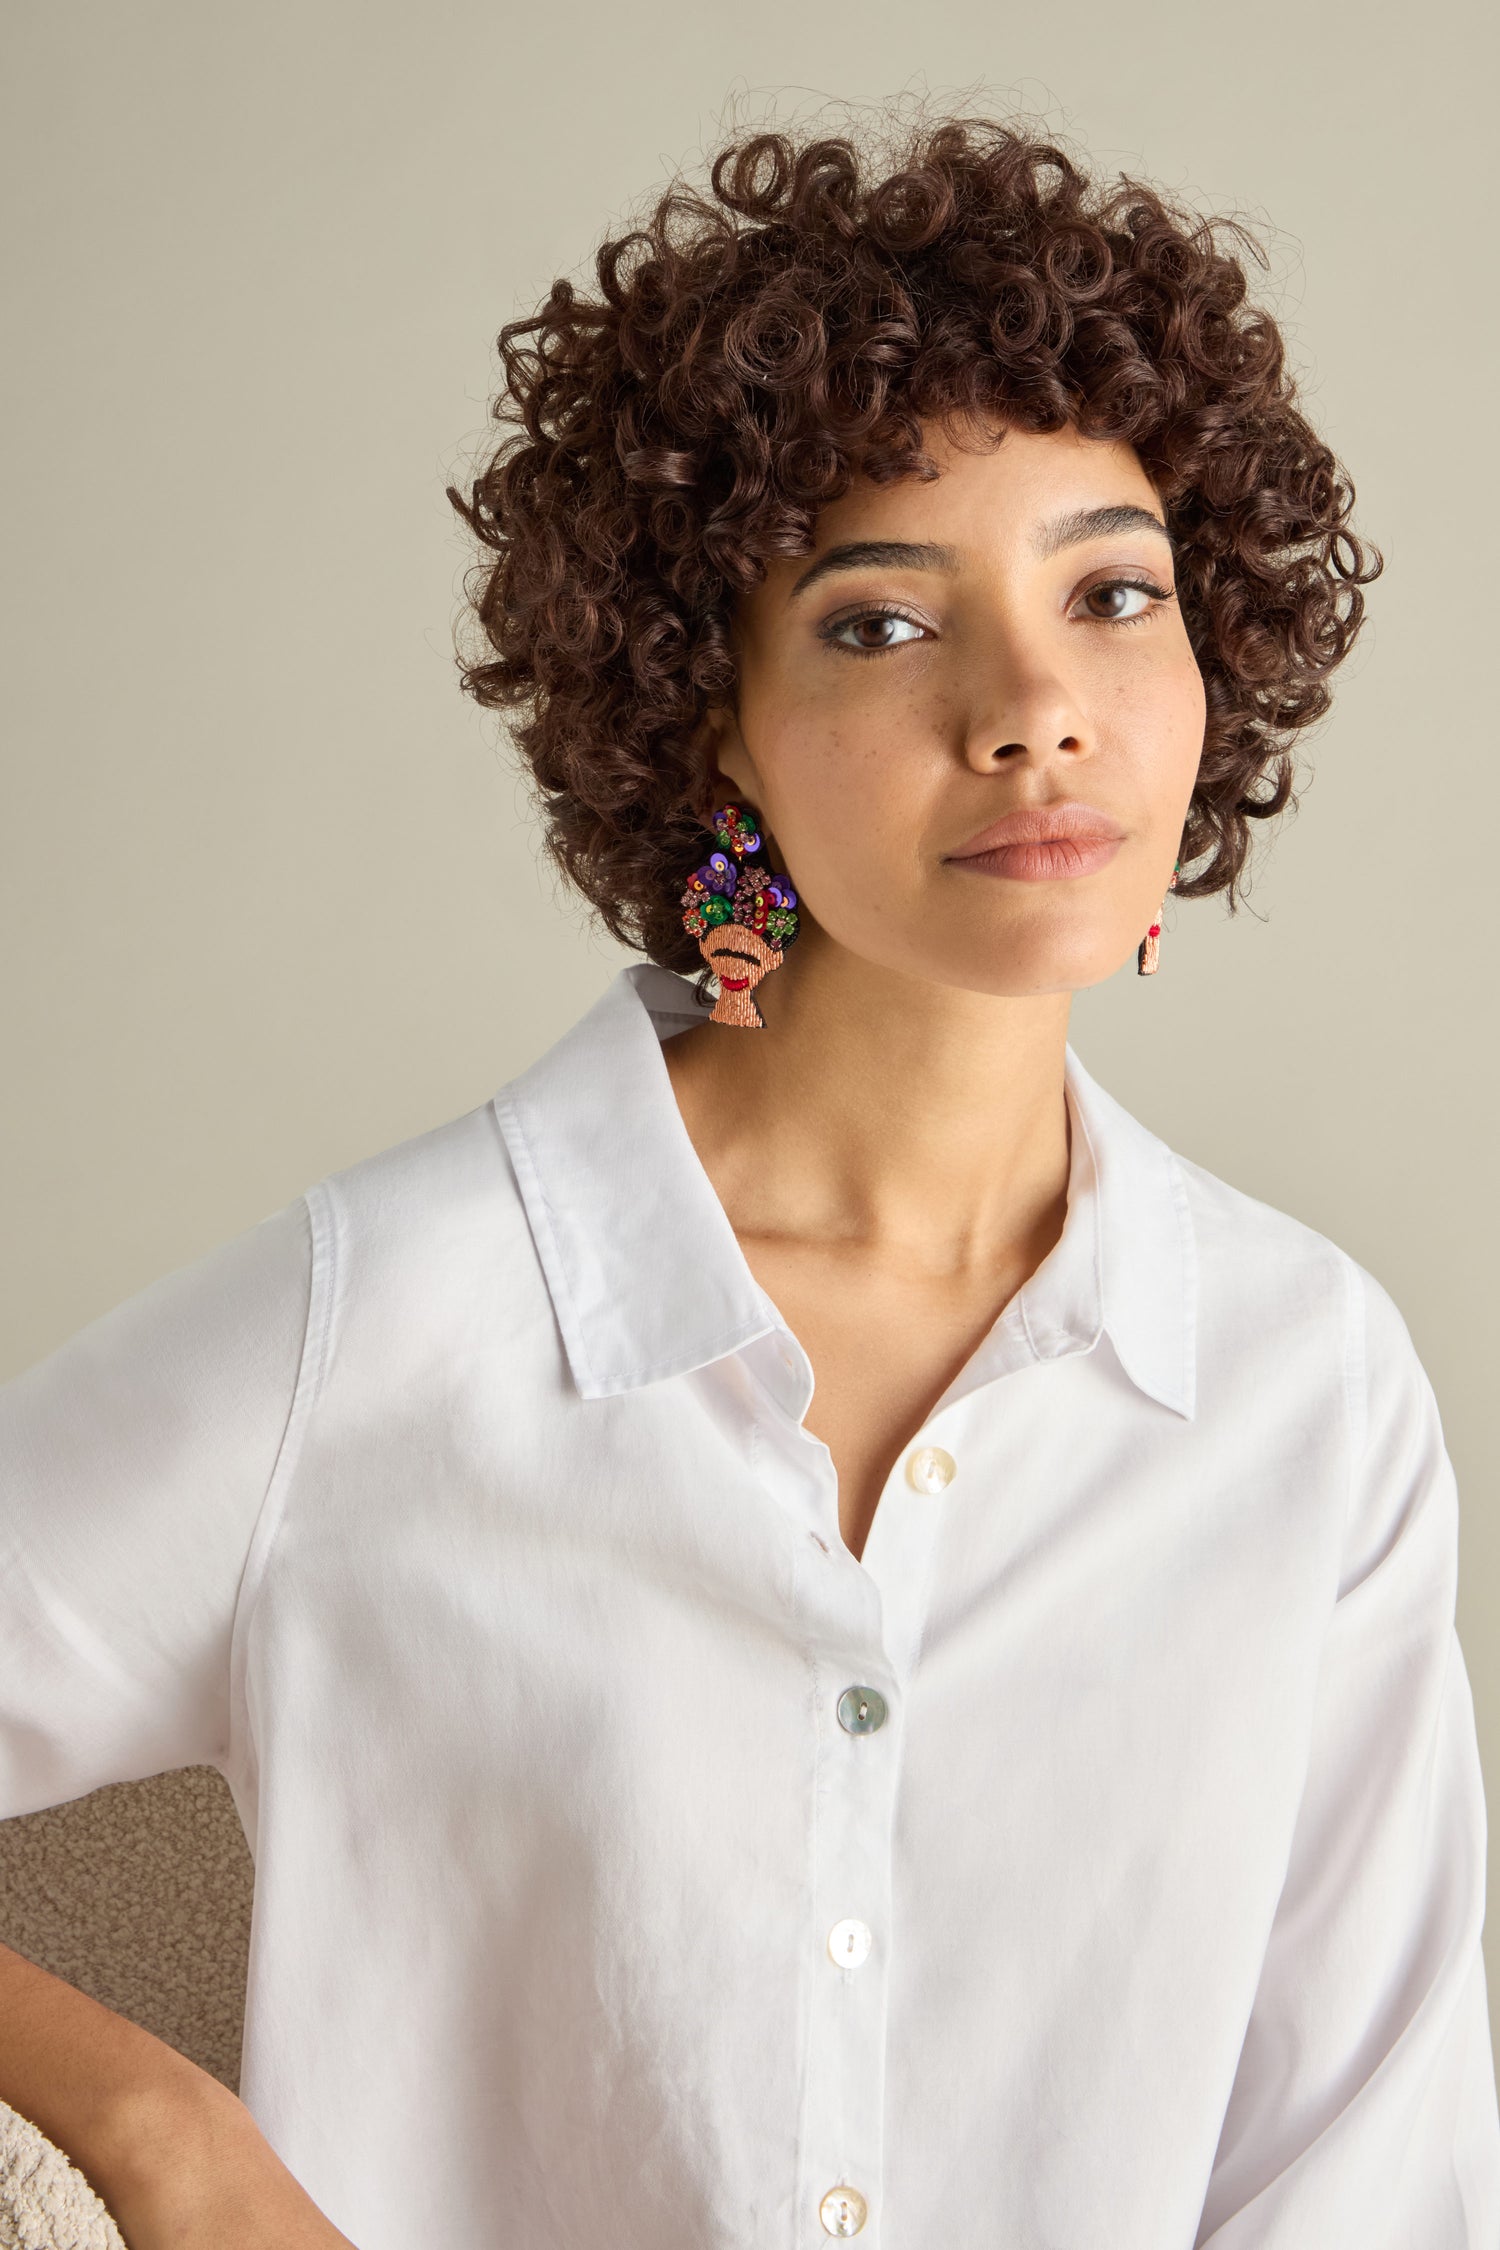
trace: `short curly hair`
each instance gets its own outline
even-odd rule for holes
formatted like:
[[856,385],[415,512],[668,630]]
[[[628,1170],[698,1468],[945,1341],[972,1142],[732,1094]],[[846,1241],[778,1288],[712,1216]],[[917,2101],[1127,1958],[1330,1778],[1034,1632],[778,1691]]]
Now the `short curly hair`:
[[1230,912],[1249,857],[1251,827],[1294,801],[1291,736],[1327,711],[1330,674],[1352,646],[1381,557],[1350,531],[1353,484],[1298,409],[1277,322],[1251,299],[1238,249],[1266,257],[1240,222],[1202,217],[1125,175],[1106,187],[1030,124],[948,116],[918,123],[882,161],[850,134],[755,130],[721,146],[701,187],[679,178],[596,256],[597,296],[558,278],[541,310],[500,330],[503,385],[490,413],[505,431],[456,507],[487,552],[466,588],[481,646],[459,662],[464,690],[506,714],[541,807],[547,851],[613,936],[669,969],[702,969],[678,903],[685,874],[704,854],[705,752],[693,743],[707,703],[734,700],[734,599],[761,579],[767,559],[810,552],[816,516],[860,473],[878,482],[935,474],[921,426],[964,418],[1127,441],[1158,492],[1174,542],[1181,612],[1207,690],[1205,743],[1182,839],[1179,898],[1227,891]]

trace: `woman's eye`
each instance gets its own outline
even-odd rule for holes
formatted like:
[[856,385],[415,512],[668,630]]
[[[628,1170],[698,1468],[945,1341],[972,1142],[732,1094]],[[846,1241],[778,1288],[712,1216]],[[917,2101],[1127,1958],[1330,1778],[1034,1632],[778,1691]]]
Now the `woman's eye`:
[[923,629],[912,620],[898,613],[871,611],[846,617],[824,628],[824,637],[838,645],[864,653],[875,653],[921,636]]
[[1083,601],[1090,614],[1099,620],[1112,623],[1130,622],[1147,611],[1153,601],[1169,599],[1168,590],[1140,582],[1112,581],[1095,586],[1083,596]]

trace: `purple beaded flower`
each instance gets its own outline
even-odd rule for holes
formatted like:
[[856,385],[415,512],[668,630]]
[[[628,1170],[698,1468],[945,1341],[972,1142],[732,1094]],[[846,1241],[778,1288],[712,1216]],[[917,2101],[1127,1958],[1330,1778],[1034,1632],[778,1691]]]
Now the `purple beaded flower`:
[[761,865],[735,865],[728,855],[732,851],[738,858],[762,849],[762,836],[740,807],[730,804],[715,811],[712,827],[723,848],[692,872],[681,896],[683,928],[699,940],[712,928],[731,921],[756,933],[782,951],[794,941],[798,930],[797,895],[789,883]]

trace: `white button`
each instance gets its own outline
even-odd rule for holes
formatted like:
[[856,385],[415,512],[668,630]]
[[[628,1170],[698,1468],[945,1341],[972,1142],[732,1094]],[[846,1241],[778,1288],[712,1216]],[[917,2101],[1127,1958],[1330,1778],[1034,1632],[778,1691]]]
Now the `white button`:
[[872,1944],[872,1933],[868,1925],[855,1917],[838,1921],[829,1932],[827,1948],[830,1957],[840,1968],[858,1969],[868,1957]]
[[950,1484],[956,1473],[956,1464],[951,1454],[939,1447],[928,1446],[916,1449],[907,1459],[906,1472],[909,1483],[919,1492],[934,1494],[941,1492]]
[[825,2231],[832,2236],[847,2237],[857,2234],[863,2227],[868,2214],[867,2202],[857,2189],[845,2184],[833,2188],[824,2195],[819,2206],[819,2217]]

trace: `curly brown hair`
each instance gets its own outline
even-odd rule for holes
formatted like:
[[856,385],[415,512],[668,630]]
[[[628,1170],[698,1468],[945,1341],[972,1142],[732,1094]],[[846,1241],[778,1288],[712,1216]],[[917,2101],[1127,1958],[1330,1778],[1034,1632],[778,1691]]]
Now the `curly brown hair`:
[[960,116],[917,125],[883,165],[850,136],[763,130],[730,140],[711,161],[706,189],[676,179],[633,227],[597,250],[597,296],[558,278],[541,310],[500,330],[503,385],[490,412],[506,430],[464,498],[447,495],[491,555],[468,584],[483,650],[460,666],[464,690],[508,714],[541,808],[548,852],[612,934],[669,969],[702,969],[678,903],[685,874],[705,853],[705,753],[693,745],[706,704],[734,697],[733,604],[772,558],[809,552],[816,515],[860,473],[879,482],[938,473],[922,447],[922,425],[969,418],[1127,441],[1159,494],[1175,546],[1181,610],[1206,687],[1206,739],[1182,840],[1179,898],[1225,891],[1233,913],[1255,823],[1295,802],[1290,737],[1327,711],[1330,674],[1352,646],[1381,557],[1350,532],[1351,480],[1299,411],[1277,322],[1251,300],[1236,246],[1267,262],[1239,221],[1204,218],[1125,175],[1107,188],[1028,125]]

